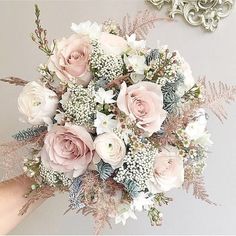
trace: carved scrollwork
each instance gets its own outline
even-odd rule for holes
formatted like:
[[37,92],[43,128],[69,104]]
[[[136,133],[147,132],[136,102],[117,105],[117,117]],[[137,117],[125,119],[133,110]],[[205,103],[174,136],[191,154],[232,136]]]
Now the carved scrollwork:
[[232,9],[234,4],[233,0],[146,0],[156,6],[159,10],[166,4],[170,5],[169,11],[169,15],[172,19],[177,14],[183,15],[186,21],[190,24],[194,26],[203,26],[207,30],[212,32],[216,30],[218,24],[221,19],[229,15]]

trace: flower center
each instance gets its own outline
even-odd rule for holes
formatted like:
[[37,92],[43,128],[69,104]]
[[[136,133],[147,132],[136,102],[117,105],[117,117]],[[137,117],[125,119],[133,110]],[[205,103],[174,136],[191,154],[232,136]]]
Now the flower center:
[[84,53],[79,52],[77,51],[73,51],[70,55],[68,59],[68,63],[72,64],[76,62],[77,61],[78,61],[84,57]]

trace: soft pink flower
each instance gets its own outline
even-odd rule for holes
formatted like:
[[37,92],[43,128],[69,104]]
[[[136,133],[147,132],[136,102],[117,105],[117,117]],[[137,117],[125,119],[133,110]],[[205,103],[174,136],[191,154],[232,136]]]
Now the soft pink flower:
[[164,192],[171,190],[173,188],[177,188],[181,186],[184,180],[184,173],[183,160],[178,154],[178,149],[171,146],[167,146],[163,151],[157,154],[154,165],[154,169],[153,176],[148,180],[147,185],[149,191],[153,193]]
[[130,119],[137,121],[137,126],[145,131],[149,137],[155,132],[159,131],[162,124],[166,117],[167,112],[163,108],[163,97],[160,86],[154,83],[150,82],[140,82],[131,86],[127,88],[127,86],[125,82],[122,83],[120,92],[118,96],[117,101],[118,108],[131,118]]
[[73,34],[68,38],[64,38],[57,42],[52,56],[50,56],[48,66],[49,70],[55,72],[57,76],[61,81],[66,82],[69,80],[75,79],[76,82],[85,86],[90,82],[91,78],[91,74],[89,70],[89,57],[91,50],[91,46],[88,37],[77,34]]
[[123,38],[122,37],[107,33],[103,32],[100,37],[100,40],[101,46],[105,53],[109,55],[120,55],[126,51],[128,46],[127,41]]
[[42,162],[44,166],[52,169],[52,170],[64,173],[69,177],[76,177],[82,175],[86,170],[93,157],[94,150],[93,141],[91,136],[84,127],[66,124],[66,126],[56,126],[49,131],[46,136],[44,142],[44,146],[41,152],[41,156]]

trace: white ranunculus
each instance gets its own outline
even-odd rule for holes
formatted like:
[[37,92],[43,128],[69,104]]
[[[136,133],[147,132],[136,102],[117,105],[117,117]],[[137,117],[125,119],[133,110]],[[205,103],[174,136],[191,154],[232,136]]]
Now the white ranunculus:
[[178,149],[172,146],[167,145],[163,151],[157,154],[155,159],[154,166],[153,174],[149,180],[147,182],[147,186],[150,192],[154,194],[157,193],[162,192],[166,192],[174,188],[182,187],[181,186],[184,180],[184,173],[183,160],[178,154]]
[[26,121],[31,124],[34,125],[39,125],[44,123],[48,124],[52,123],[51,119],[55,115],[58,104],[58,98],[55,92],[34,81],[29,83],[24,87],[22,92],[21,93],[18,98],[18,108],[21,113],[26,116]]
[[89,21],[85,21],[87,22],[83,22],[78,25],[74,23],[72,23],[71,28],[71,30],[77,33],[82,35],[86,35],[90,37],[91,39],[95,39],[99,38],[101,33],[101,29],[102,27],[95,22],[93,23]]
[[97,136],[94,142],[95,148],[95,150],[98,155],[104,162],[108,163],[115,169],[121,166],[121,165],[126,154],[126,147],[124,143],[116,134],[112,133],[104,133],[104,134]]

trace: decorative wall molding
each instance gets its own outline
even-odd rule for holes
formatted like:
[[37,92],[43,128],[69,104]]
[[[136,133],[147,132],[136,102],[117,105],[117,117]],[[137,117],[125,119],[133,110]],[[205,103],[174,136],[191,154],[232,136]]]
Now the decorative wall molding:
[[203,26],[206,30],[211,32],[215,31],[217,27],[220,20],[228,16],[233,8],[234,2],[233,0],[146,0],[151,3],[159,9],[161,9],[164,5],[169,4],[169,17],[174,18],[176,14],[182,15],[189,24],[195,26]]

